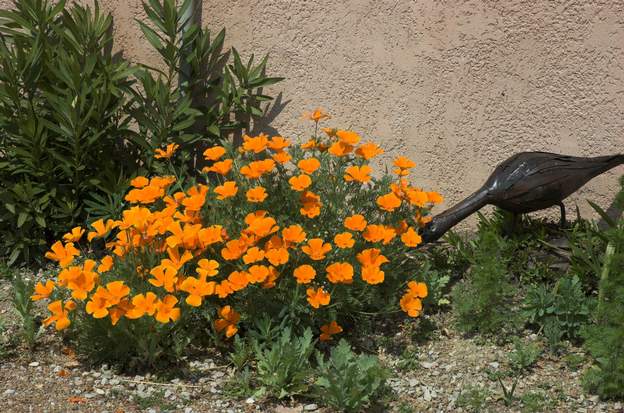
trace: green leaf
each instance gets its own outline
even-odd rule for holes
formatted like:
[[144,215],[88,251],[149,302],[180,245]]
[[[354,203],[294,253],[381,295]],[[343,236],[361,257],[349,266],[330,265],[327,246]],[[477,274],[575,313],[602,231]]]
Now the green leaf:
[[592,207],[601,217],[611,228],[613,228],[617,227],[617,223],[610,217],[607,214],[601,207],[589,200],[586,201],[592,206]]
[[21,212],[18,216],[17,223],[17,227],[20,228],[21,228],[26,221],[28,217],[28,214],[24,212]]
[[40,227],[45,228],[46,228],[46,222],[43,216],[39,215],[38,214],[35,218],[35,220]]
[[5,207],[13,214],[17,213],[16,212],[15,205],[11,203],[5,203]]

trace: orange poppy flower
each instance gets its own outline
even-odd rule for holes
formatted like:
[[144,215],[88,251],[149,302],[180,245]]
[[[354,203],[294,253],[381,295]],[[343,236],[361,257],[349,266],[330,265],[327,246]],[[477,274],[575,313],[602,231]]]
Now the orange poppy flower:
[[154,315],[158,302],[158,297],[152,292],[148,292],[145,294],[138,294],[133,297],[131,301],[133,307],[125,313],[125,316],[130,319],[136,319],[141,317],[146,314],[150,316]]
[[105,224],[103,218],[93,222],[90,226],[96,231],[92,231],[87,234],[87,238],[89,242],[96,238],[104,237],[114,228],[115,224],[113,220],[107,220]]
[[149,279],[148,282],[153,285],[157,287],[162,287],[168,292],[174,292],[174,287],[178,279],[176,269],[170,266],[159,265],[159,266],[153,268],[150,273],[154,278]]
[[339,141],[334,143],[329,147],[328,152],[333,155],[339,157],[340,157],[344,156],[348,154],[352,151],[354,147],[353,146],[348,144],[341,141]]
[[212,225],[212,226],[205,228],[200,229],[197,233],[197,239],[199,243],[201,248],[205,248],[211,245],[218,243],[223,242],[224,230],[222,226],[218,225]]
[[269,268],[263,265],[252,265],[248,270],[249,283],[261,283],[265,281],[269,275]]
[[340,283],[351,284],[353,280],[354,269],[353,269],[352,265],[346,262],[336,262],[326,267],[327,274],[327,278],[330,282],[334,283]]
[[367,222],[364,216],[360,214],[356,214],[349,217],[345,218],[344,223],[345,228],[354,231],[362,231],[367,227]]
[[372,172],[372,168],[367,165],[362,165],[361,167],[355,166],[350,166],[346,168],[344,177],[345,181],[350,182],[355,181],[363,183],[369,182],[371,179],[370,173]]
[[410,295],[404,295],[400,301],[400,305],[401,309],[411,317],[418,317],[422,309],[422,304],[421,300]]
[[201,172],[213,172],[224,176],[228,174],[229,173],[231,169],[233,164],[233,160],[231,159],[225,159],[225,160],[217,162],[215,162],[212,166],[208,167],[204,167]]
[[322,120],[331,118],[331,116],[324,111],[324,109],[320,108],[317,108],[311,112],[304,112],[303,117],[305,119],[311,120],[317,123]]
[[375,266],[363,266],[361,272],[361,276],[363,280],[369,284],[373,285],[382,283],[384,280],[384,272],[379,267]]
[[367,143],[358,147],[355,151],[356,155],[366,160],[369,160],[379,155],[384,153],[383,149],[373,143]]
[[209,277],[212,277],[218,274],[219,263],[217,261],[213,260],[204,259],[200,259],[197,264],[196,272],[201,277],[199,278],[204,280]]
[[156,186],[150,185],[140,189],[133,189],[126,195],[124,199],[129,202],[132,203],[150,204],[161,198],[165,195],[164,189]]
[[243,262],[246,264],[254,263],[255,262],[262,261],[265,257],[265,252],[261,249],[257,247],[253,247],[249,249],[248,249],[244,256],[243,257]]
[[365,240],[369,242],[378,242],[383,241],[386,236],[386,227],[383,225],[377,225],[373,224],[371,225],[367,225],[362,235]]
[[247,245],[239,240],[235,239],[227,242],[225,248],[222,249],[221,252],[222,257],[226,260],[235,260],[239,258],[244,254],[247,249]]
[[350,248],[355,244],[355,240],[353,238],[351,233],[347,232],[343,232],[338,234],[334,237],[334,242],[336,246],[343,249]]
[[260,186],[258,186],[248,190],[246,193],[247,200],[250,202],[257,203],[263,202],[268,196],[264,187]]
[[216,161],[220,159],[226,152],[225,148],[221,146],[215,146],[205,150],[203,153],[204,159],[208,161]]
[[43,325],[46,326],[50,325],[51,323],[55,323],[55,328],[59,331],[64,329],[68,327],[71,323],[68,317],[69,311],[63,306],[62,301],[58,300],[51,303],[47,306],[48,310],[53,314],[47,318],[43,321]]
[[240,169],[240,173],[249,179],[256,179],[267,173],[272,171],[275,167],[275,161],[272,159],[263,159],[265,160],[251,162]]
[[282,236],[284,241],[292,243],[299,243],[304,241],[307,236],[300,225],[292,225],[282,230]]
[[276,281],[279,275],[279,273],[275,267],[271,266],[269,266],[269,274],[268,276],[262,284],[262,288],[265,289],[274,288],[275,286]]
[[298,284],[307,284],[311,282],[316,276],[316,272],[312,266],[306,264],[297,267],[294,271],[293,275],[296,279]]
[[226,279],[227,280],[222,280],[220,283],[215,286],[215,292],[219,298],[224,299],[222,298],[227,298],[228,296],[234,292],[234,290],[232,286],[228,280]]
[[339,140],[341,142],[348,145],[355,145],[359,142],[361,138],[360,137],[356,132],[344,130],[339,130],[335,133]]
[[142,188],[148,185],[149,183],[149,179],[144,176],[137,176],[130,181],[130,185],[134,187],[135,188]]
[[302,208],[300,209],[300,213],[305,216],[309,218],[314,218],[320,215],[320,209],[322,205],[320,201],[320,197],[311,191],[304,191],[301,195],[300,200],[302,204]]
[[238,191],[237,185],[235,181],[225,181],[222,185],[215,187],[213,191],[218,195],[216,199],[223,200],[232,197],[236,195]]
[[269,142],[268,143],[268,147],[273,150],[277,152],[281,152],[285,150],[286,148],[290,146],[290,140],[284,138],[280,136],[273,136]]
[[238,291],[244,289],[249,283],[249,273],[242,271],[233,271],[228,277],[228,281],[233,291]]
[[408,283],[408,290],[407,294],[409,294],[415,297],[419,298],[423,298],[427,297],[428,293],[428,289],[426,284],[421,282],[411,281],[409,282]]
[[321,306],[328,305],[330,302],[331,297],[329,293],[325,291],[321,286],[317,289],[309,288],[306,290],[307,296],[307,300],[313,308],[317,309]]
[[298,162],[297,165],[300,170],[307,174],[311,174],[317,170],[320,166],[321,165],[317,158],[308,158],[307,159],[303,159]]
[[310,139],[306,142],[301,144],[300,147],[305,150],[311,150],[317,147],[317,144],[315,139]]
[[272,159],[276,162],[280,164],[284,164],[291,160],[293,158],[292,157],[288,152],[284,151],[279,151],[272,155]]
[[102,318],[106,317],[109,313],[108,308],[113,305],[110,300],[110,295],[106,288],[99,286],[96,291],[91,297],[91,300],[87,302],[85,309],[87,313],[92,315],[95,318]]
[[63,245],[61,241],[56,241],[51,247],[51,251],[45,252],[45,257],[53,261],[57,261],[62,268],[66,267],[71,264],[75,256],[77,256],[81,253],[74,247],[74,243],[70,242],[64,245]]
[[64,235],[63,236],[63,240],[66,242],[78,242],[82,237],[85,231],[85,230],[80,227],[74,227],[70,232]]
[[388,194],[378,197],[376,202],[379,207],[384,210],[390,212],[394,211],[396,208],[400,207],[401,203],[401,199],[397,197],[394,193],[388,193]]
[[257,217],[250,220],[249,226],[247,227],[245,231],[256,236],[256,237],[261,238],[274,233],[279,230],[279,226],[277,226],[274,218],[268,217]]
[[302,246],[301,250],[313,260],[318,261],[324,259],[326,254],[332,249],[331,244],[325,243],[322,239],[318,238],[314,238],[309,240],[307,244]]
[[107,255],[102,258],[100,262],[101,262],[97,269],[98,273],[104,273],[109,271],[112,269],[114,262],[112,257],[113,256]]
[[185,263],[194,258],[191,252],[187,250],[180,256],[178,248],[167,248],[167,253],[169,258],[163,259],[161,261],[161,266],[166,267],[171,267],[175,269],[175,270],[179,270]]
[[204,278],[186,277],[180,286],[180,290],[189,293],[185,301],[191,306],[198,307],[202,304],[203,297],[214,294],[216,285],[215,281],[207,282]]
[[299,175],[291,177],[288,182],[293,190],[298,191],[302,191],[309,187],[312,183],[311,179],[308,175],[304,174]]
[[170,159],[174,154],[179,147],[179,145],[177,144],[172,143],[167,145],[165,150],[160,149],[156,149],[154,157],[157,159]]
[[393,163],[397,168],[404,169],[410,169],[416,166],[414,162],[407,158],[403,156],[399,156],[401,157],[396,158]]
[[255,137],[250,137],[246,135],[243,136],[243,140],[242,149],[247,152],[253,152],[257,154],[263,151],[267,148],[269,141],[268,136],[264,134],[261,134]]
[[328,341],[332,339],[332,336],[340,333],[343,332],[343,328],[335,321],[333,321],[328,324],[320,326],[321,332],[320,337],[319,337],[321,341]]
[[194,186],[189,190],[189,194],[186,198],[181,201],[181,203],[187,211],[199,211],[205,203],[205,199],[208,192],[208,186],[199,184],[201,185]]
[[172,295],[166,295],[162,300],[158,302],[156,306],[156,310],[155,319],[161,323],[165,324],[171,321],[177,321],[179,318],[181,313],[180,308],[174,307],[178,303],[178,299]]
[[411,247],[415,247],[422,243],[422,239],[420,235],[412,228],[410,227],[405,233],[401,235],[401,240],[406,246]]
[[98,279],[98,274],[93,271],[96,264],[95,261],[89,259],[84,262],[83,267],[78,269],[76,276],[72,277],[67,280],[67,288],[72,291],[72,297],[79,300],[84,300],[89,292],[95,287],[95,284]]
[[431,222],[432,218],[431,216],[424,216],[419,212],[418,211],[415,215],[414,219],[418,224],[420,227],[424,227],[427,223]]
[[410,188],[412,189],[407,190],[406,194],[409,202],[412,205],[420,207],[424,207],[429,200],[429,198],[425,192],[416,189]]
[[240,320],[240,314],[233,309],[228,305],[221,308],[218,313],[220,318],[215,321],[215,328],[217,332],[221,332],[225,330],[225,336],[229,338],[236,334],[238,330],[237,324]]
[[356,258],[362,266],[380,267],[383,263],[388,263],[389,261],[385,256],[381,254],[381,250],[374,248],[369,248],[371,249],[366,249],[357,254]]
[[282,265],[288,262],[289,258],[289,254],[287,248],[276,248],[270,249],[266,252],[266,259],[274,266]]
[[442,203],[444,199],[443,198],[439,193],[435,192],[428,192],[426,193],[429,201],[430,202],[434,204],[438,204]]
[[50,295],[54,289],[55,283],[51,280],[47,280],[44,285],[41,281],[36,284],[34,288],[34,293],[31,297],[31,301],[36,301],[49,298]]

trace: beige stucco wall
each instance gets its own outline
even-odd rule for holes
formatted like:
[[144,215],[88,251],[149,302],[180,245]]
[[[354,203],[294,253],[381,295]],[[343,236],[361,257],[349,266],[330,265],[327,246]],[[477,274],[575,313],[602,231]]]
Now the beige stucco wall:
[[[624,152],[624,1],[538,1],[314,0],[203,0],[203,24],[216,30],[226,26],[229,41],[245,55],[270,53],[270,74],[283,76],[287,79],[270,90],[273,95],[282,92],[285,105],[272,124],[283,136],[302,137],[311,131],[308,124],[299,117],[302,111],[321,105],[334,116],[329,124],[356,129],[368,138],[380,141],[387,150],[386,160],[399,153],[412,157],[418,164],[413,180],[418,184],[445,194],[447,207],[477,189],[496,164],[516,151],[541,150],[577,155],[597,155]],[[148,49],[134,18],[144,18],[139,0],[100,0],[114,14],[117,45],[127,58],[155,63],[158,57]],[[624,166],[596,179],[569,200],[568,206],[578,202],[583,213],[591,213],[584,199],[590,198],[607,208],[617,188],[617,177],[624,173]]]

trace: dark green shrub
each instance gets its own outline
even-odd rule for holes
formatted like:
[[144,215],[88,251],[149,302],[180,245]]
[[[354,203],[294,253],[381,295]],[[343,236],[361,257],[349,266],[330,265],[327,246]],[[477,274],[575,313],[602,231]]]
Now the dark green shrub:
[[314,394],[325,404],[341,411],[354,412],[360,411],[375,401],[383,387],[388,376],[388,372],[379,362],[378,357],[367,355],[358,355],[353,352],[350,345],[342,338],[336,347],[332,348],[329,358],[326,362],[321,354],[317,352],[317,377],[314,387]]
[[471,267],[464,280],[456,284],[452,291],[452,299],[453,311],[456,317],[458,328],[465,332],[476,332],[490,334],[513,330],[518,327],[518,318],[513,308],[514,288],[509,279],[507,266],[509,262],[509,242],[499,235],[496,228],[488,225],[482,225],[476,239],[471,242],[470,250],[466,254],[471,263]]
[[0,253],[10,264],[37,259],[49,244],[73,226],[82,225],[89,219],[117,216],[124,206],[123,195],[130,177],[158,169],[152,161],[155,150],[171,143],[181,144],[175,162],[192,164],[203,147],[232,132],[239,132],[263,114],[260,104],[272,98],[261,93],[261,88],[281,80],[265,76],[266,58],[255,64],[253,56],[244,64],[235,49],[224,50],[224,30],[213,38],[209,31],[184,20],[182,16],[192,2],[185,0],[178,8],[175,0],[152,0],[144,5],[150,24],[138,22],[146,37],[164,59],[165,70],[132,65],[113,53],[112,17],[100,10],[96,1],[94,8],[48,0],[13,0],[13,9],[0,11],[0,185],[0,230],[3,234]]
[[[620,219],[618,223],[611,222],[611,227],[603,233],[608,242],[600,274],[599,293],[599,300],[594,314],[596,324],[586,327],[583,331],[583,336],[586,340],[585,346],[594,359],[594,365],[584,374],[584,383],[587,389],[605,399],[624,399],[624,220]],[[623,188],[618,198],[620,208],[624,207],[624,177],[620,180]]]
[[590,311],[594,304],[592,298],[585,295],[580,281],[577,276],[569,277],[560,278],[553,288],[549,289],[543,284],[530,287],[524,300],[524,307],[523,311],[529,323],[536,325],[550,336],[557,334],[568,339],[577,339],[581,328],[588,322]]

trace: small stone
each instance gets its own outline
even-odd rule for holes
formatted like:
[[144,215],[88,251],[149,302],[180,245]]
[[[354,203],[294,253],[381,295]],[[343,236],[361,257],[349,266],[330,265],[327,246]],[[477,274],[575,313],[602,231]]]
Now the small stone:
[[589,399],[590,401],[594,403],[598,403],[599,401],[599,396],[595,395],[596,396],[591,396]]
[[189,392],[185,391],[184,391],[180,393],[180,397],[183,399],[187,400],[191,398],[191,394]]
[[423,393],[422,398],[426,401],[431,401],[432,397],[430,390],[426,386],[422,386],[422,389]]
[[105,391],[104,390],[99,388],[95,388],[94,390],[97,394],[102,395],[106,394],[105,393]]
[[13,395],[17,392],[13,389],[8,389],[4,391],[4,395],[8,396]]
[[494,369],[498,369],[500,365],[498,362],[490,362],[489,365],[491,367]]
[[251,404],[255,403],[255,400],[251,397],[248,398],[244,401],[248,404]]
[[318,409],[318,406],[315,404],[314,403],[310,404],[304,405],[304,411],[313,411]]
[[108,383],[112,386],[114,386],[120,384],[120,380],[116,378],[112,378],[114,379],[110,379]]
[[86,398],[89,399],[96,397],[96,394],[94,393],[86,393],[82,395]]
[[29,367],[37,367],[39,366],[39,362],[35,361],[30,363],[29,362]]
[[170,398],[172,396],[173,392],[169,389],[167,389],[164,394],[165,399],[166,398]]
[[419,380],[415,378],[410,378],[408,382],[409,384],[409,386],[414,387],[418,385],[419,384]]
[[184,413],[193,413],[193,409],[191,407],[187,407],[184,409]]
[[420,363],[422,367],[426,369],[430,369],[435,366],[435,363],[429,362],[424,362]]

